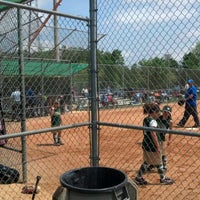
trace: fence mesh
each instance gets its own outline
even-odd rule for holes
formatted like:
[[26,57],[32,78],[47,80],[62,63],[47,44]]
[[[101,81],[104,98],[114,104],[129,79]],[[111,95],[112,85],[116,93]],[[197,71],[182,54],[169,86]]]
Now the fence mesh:
[[[138,187],[138,199],[200,199],[199,184],[199,128],[192,128],[195,122],[191,116],[184,127],[178,129],[174,126],[180,122],[184,112],[184,106],[178,106],[177,101],[185,96],[187,79],[193,79],[198,93],[197,99],[199,99],[200,74],[199,67],[200,56],[198,27],[200,18],[198,10],[199,6],[199,1],[136,1],[107,1],[99,0],[97,4],[98,8],[97,14],[98,18],[97,44],[98,108],[98,135],[99,165],[117,168],[123,170],[130,179],[134,179],[142,162],[142,151],[141,144],[143,136],[143,103],[157,101],[162,109],[166,105],[171,106],[173,123],[172,136],[172,142],[167,148],[167,171],[166,175],[175,180],[174,185],[166,186],[159,184],[159,177],[154,169],[152,173],[145,174],[145,178],[151,183],[145,187]],[[89,66],[90,47],[89,38],[89,24],[87,20],[81,20],[58,14],[54,15],[50,12],[45,12],[28,9],[13,7],[0,13],[0,86],[2,104],[7,133],[18,135],[9,138],[7,144],[1,148],[0,163],[9,167],[17,169],[20,173],[19,183],[9,184],[1,184],[0,199],[30,199],[30,195],[21,193],[24,184],[35,184],[36,176],[41,176],[40,191],[37,195],[37,199],[51,199],[54,192],[60,184],[60,175],[68,170],[91,165],[91,112],[97,112],[90,109],[91,92],[89,84],[90,71]],[[62,116],[62,140],[65,145],[55,146],[52,131],[49,110],[55,100],[59,102]],[[22,104],[17,104],[10,95],[17,90],[21,91]],[[28,104],[30,90],[33,103]],[[43,130],[41,135],[36,131]],[[27,136],[23,135],[26,130]]]
[[[100,121],[121,124],[141,125],[144,117],[141,104],[151,101],[159,101],[161,109],[166,105],[172,106],[172,116],[174,126],[179,123],[183,116],[184,108],[177,105],[178,99],[183,98],[186,90],[186,83],[189,78],[194,79],[198,94],[199,92],[199,35],[198,31],[199,21],[199,14],[198,12],[199,2],[181,1],[98,1],[98,30],[106,36],[98,42],[99,55],[98,60],[100,93],[103,101],[105,93],[107,99],[109,91],[114,94],[113,98],[118,100],[103,105],[113,109],[106,110],[106,115],[100,114]],[[159,185],[159,176],[155,174],[149,173],[144,176],[146,180],[153,184],[149,187],[139,187],[139,198],[144,199],[194,199],[199,198],[200,193],[196,189],[196,185],[199,181],[195,184],[191,183],[200,177],[196,173],[198,166],[197,149],[199,146],[199,138],[176,135],[172,135],[173,141],[167,149],[168,165],[168,170],[166,175],[175,180],[174,186],[164,187]],[[137,131],[115,128],[111,130],[106,126],[100,130],[101,140],[100,150],[101,154],[101,164],[111,166],[116,163],[115,167],[123,169],[130,177],[134,179],[142,162],[142,150],[141,146],[142,138],[142,131]],[[183,131],[200,132],[191,128],[195,124],[192,115],[185,125]],[[112,151],[107,150],[109,145],[112,145]],[[173,127],[174,130],[181,130]]]

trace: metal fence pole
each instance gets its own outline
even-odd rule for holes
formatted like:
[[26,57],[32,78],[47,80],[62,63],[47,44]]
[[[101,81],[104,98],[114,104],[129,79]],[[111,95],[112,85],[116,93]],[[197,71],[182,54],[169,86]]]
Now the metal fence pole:
[[[18,24],[18,42],[19,50],[18,48],[19,62],[19,69],[21,81],[21,104],[22,108],[21,126],[21,132],[26,131],[26,124],[25,119],[26,121],[25,102],[26,104],[25,95],[25,86],[24,67],[24,63],[23,50],[23,46],[22,27],[22,18],[21,9],[19,8],[17,8]],[[23,182],[26,182],[27,180],[27,164],[26,145],[26,136],[22,136],[21,138],[22,146],[22,162],[23,178]]]
[[90,71],[91,79],[90,77],[91,87],[91,114],[92,128],[92,132],[91,151],[91,161],[92,166],[98,166],[99,164],[99,160],[98,143],[97,124],[97,113],[98,107],[97,102],[97,62],[96,58],[97,44],[97,2],[94,0],[90,0],[90,52],[91,50],[90,57]]

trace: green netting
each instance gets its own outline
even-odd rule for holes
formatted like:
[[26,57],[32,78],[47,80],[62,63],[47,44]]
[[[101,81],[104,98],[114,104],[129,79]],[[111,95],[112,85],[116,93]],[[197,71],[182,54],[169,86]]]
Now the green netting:
[[[54,62],[50,61],[46,62],[33,61],[27,60],[28,61],[24,61],[24,75],[27,76],[41,76],[39,75],[48,76],[69,76],[73,74],[75,74],[88,67],[88,64],[78,63],[70,63]],[[20,75],[20,67],[18,61],[19,60],[2,60],[0,64],[0,69],[1,75],[8,76],[13,76]]]
[[[5,1],[13,3],[22,3],[28,0],[3,0]],[[9,6],[5,5],[0,5],[0,11],[1,11],[11,8]]]

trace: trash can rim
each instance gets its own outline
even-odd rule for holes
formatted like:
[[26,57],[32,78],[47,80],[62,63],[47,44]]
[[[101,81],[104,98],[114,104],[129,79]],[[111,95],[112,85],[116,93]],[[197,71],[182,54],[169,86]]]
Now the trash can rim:
[[[66,172],[62,175],[61,174],[60,181],[62,186],[67,188],[68,189],[72,191],[78,191],[84,193],[101,193],[112,192],[121,188],[125,186],[128,180],[126,174],[122,171],[114,168],[106,167],[85,167],[81,168],[78,168],[70,170]],[[63,177],[67,174],[71,174],[69,173],[75,172],[79,170],[86,170],[89,169],[97,169],[114,170],[116,172],[121,173],[119,174],[123,175],[124,180],[120,183],[114,186],[103,188],[89,188],[77,187],[72,185],[65,182],[64,183]]]

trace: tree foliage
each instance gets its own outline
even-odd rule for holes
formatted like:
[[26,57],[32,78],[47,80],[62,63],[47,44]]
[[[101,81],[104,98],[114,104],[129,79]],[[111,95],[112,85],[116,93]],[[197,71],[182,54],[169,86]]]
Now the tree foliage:
[[[129,67],[125,65],[125,62],[122,53],[119,49],[115,49],[111,52],[99,50],[97,50],[97,69],[99,81],[99,87],[102,88],[109,86],[115,88],[131,88],[129,87],[141,88],[141,86],[154,89],[158,87],[158,86],[164,88],[169,87],[169,85],[183,84],[185,83],[178,78],[182,72],[183,77],[188,76],[180,69],[198,69],[200,66],[200,43],[197,43],[195,47],[188,53],[183,56],[181,62],[176,61],[170,54],[164,54],[162,58],[157,57],[146,59],[144,58],[138,62]],[[63,47],[59,50],[60,54],[60,59],[68,62],[75,63],[89,63],[90,59],[90,53],[88,49],[78,48],[66,48],[66,46],[61,46]],[[28,56],[35,58],[55,59],[55,49],[46,51],[41,49]],[[88,69],[82,71],[80,77],[73,81],[86,82],[90,76]],[[27,50],[23,53],[27,54]],[[167,87],[166,83],[170,83]],[[159,69],[159,75],[158,72],[158,67]],[[87,82],[85,85],[89,84]]]
[[190,52],[189,53],[184,55],[183,58],[182,67],[188,69],[194,68],[192,69],[198,68],[198,63],[199,63],[198,59],[194,53]]

